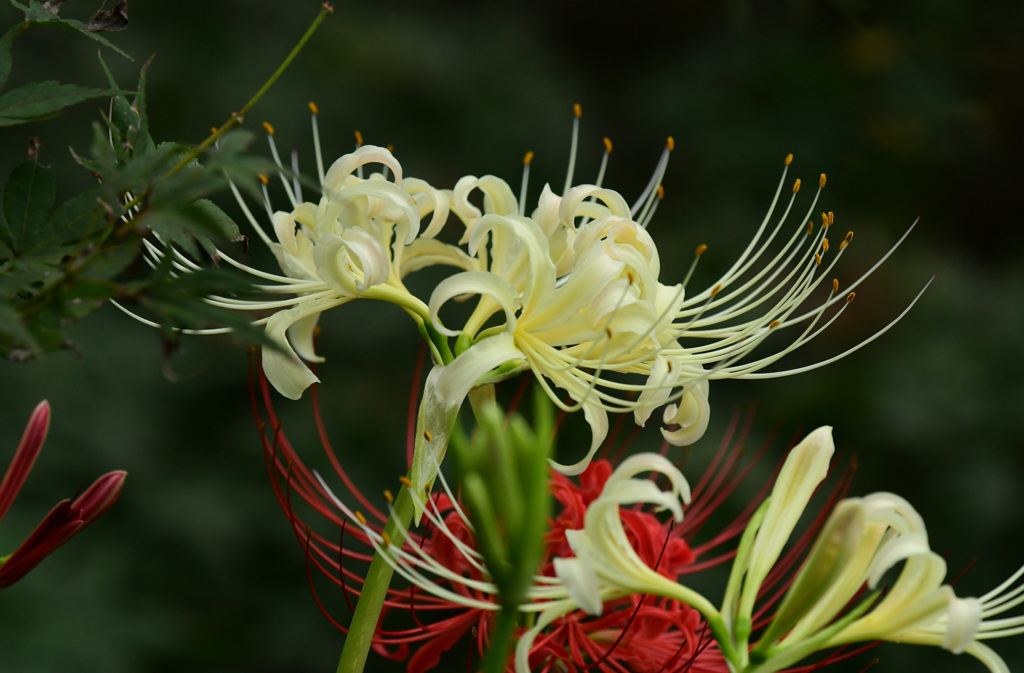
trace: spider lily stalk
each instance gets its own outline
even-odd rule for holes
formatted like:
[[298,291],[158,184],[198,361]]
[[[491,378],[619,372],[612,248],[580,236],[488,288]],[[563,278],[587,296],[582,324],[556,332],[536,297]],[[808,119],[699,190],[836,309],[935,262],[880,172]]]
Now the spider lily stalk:
[[[678,507],[685,517],[676,524],[648,508],[624,507],[618,510],[624,538],[642,564],[663,582],[675,584],[687,576],[729,561],[734,553],[727,548],[743,532],[757,504],[745,508],[734,520],[711,533],[706,530],[718,507],[743,482],[768,443],[756,452],[753,462],[741,463],[741,448],[750,429],[734,420],[707,470],[691,488],[669,462],[656,453],[632,457],[613,469],[607,445],[590,468],[575,479],[550,471],[548,485],[555,502],[555,514],[547,523],[541,565],[519,600],[520,625],[514,632],[520,643],[515,665],[533,670],[592,669],[603,672],[728,671],[728,662],[711,636],[707,620],[692,606],[672,598],[602,584],[596,602],[601,616],[591,616],[573,596],[580,596],[581,586],[563,564],[572,561],[574,533],[584,533],[588,519],[606,518],[614,498],[621,503],[624,491],[631,490],[654,505]],[[435,669],[445,653],[469,644],[469,658],[484,655],[493,646],[501,603],[497,585],[478,546],[478,531],[460,499],[453,497],[441,475],[438,489],[424,503],[424,524],[398,542],[383,530],[392,513],[390,492],[378,503],[361,492],[348,476],[320,421],[318,386],[313,386],[311,398],[323,448],[337,476],[320,475],[305,463],[280,426],[269,381],[256,374],[252,400],[275,493],[306,556],[307,572],[316,602],[336,627],[347,633],[346,619],[335,616],[315,588],[314,569],[341,591],[349,612],[365,586],[360,570],[378,551],[405,581],[388,588],[382,619],[373,638],[373,650],[387,657],[407,660],[410,673]],[[791,571],[824,519],[822,515],[764,582],[755,620],[760,629],[784,587],[785,573]],[[663,492],[650,481],[629,476],[648,467],[668,473],[672,490]],[[818,663],[791,670],[807,671],[850,656],[852,652],[836,652]],[[410,426],[406,457],[412,460],[415,400],[409,410]],[[827,498],[829,507],[844,493],[849,480],[843,478]],[[524,646],[530,620],[545,622]],[[688,503],[671,504],[675,493],[689,492]]]
[[[421,500],[446,449],[454,418],[470,390],[530,369],[554,403],[564,411],[582,410],[592,430],[592,443],[578,461],[555,467],[567,475],[582,472],[608,433],[608,413],[631,413],[641,426],[661,407],[665,439],[676,446],[694,443],[708,427],[710,379],[784,376],[823,366],[864,346],[895,324],[896,320],[849,350],[820,362],[787,370],[764,370],[821,333],[844,311],[858,285],[892,253],[891,249],[862,277],[843,287],[831,274],[854,234],[830,239],[835,215],[826,211],[815,226],[818,199],[827,180],[822,173],[809,205],[797,207],[802,181],[788,178],[792,156],[787,156],[771,205],[747,247],[714,283],[694,292],[687,285],[706,246],[699,246],[682,283],[661,282],[662,257],[647,228],[664,194],[662,183],[675,142],[669,138],[646,188],[632,204],[603,183],[613,144],[606,137],[600,168],[592,183],[575,183],[581,109],[576,105],[568,171],[561,191],[545,184],[532,211],[527,208],[532,151],[525,156],[519,195],[497,176],[463,176],[449,191],[408,176],[389,149],[363,144],[358,131],[356,148],[325,169],[318,131],[318,108],[310,103],[319,189],[310,201],[304,196],[295,152],[289,167],[282,161],[272,125],[264,125],[288,205],[280,211],[272,206],[264,178],[264,208],[270,227],[263,226],[236,189],[235,194],[252,228],[277,257],[281,274],[254,269],[219,252],[223,261],[256,278],[263,300],[210,296],[210,303],[242,311],[274,312],[258,320],[278,348],[264,348],[264,365],[271,384],[285,396],[297,399],[317,378],[306,364],[320,361],[311,339],[321,312],[356,299],[375,299],[395,304],[410,315],[430,347],[435,366],[424,391],[412,478]],[[421,299],[405,286],[407,275],[430,266],[445,266],[454,271]],[[170,254],[179,274],[199,267],[177,250],[148,244],[151,262]],[[756,358],[751,354],[770,334],[786,330],[795,334],[789,343]],[[449,303],[476,297],[468,318],[455,320]]]
[[[125,471],[113,471],[102,476],[73,501],[66,499],[57,504],[29,536],[13,553],[0,558],[0,588],[5,588],[17,582],[60,546],[109,509],[119,497],[126,475]],[[24,484],[45,441],[50,421],[50,407],[45,400],[38,404],[30,416],[12,461],[0,485],[0,521],[4,517]]]

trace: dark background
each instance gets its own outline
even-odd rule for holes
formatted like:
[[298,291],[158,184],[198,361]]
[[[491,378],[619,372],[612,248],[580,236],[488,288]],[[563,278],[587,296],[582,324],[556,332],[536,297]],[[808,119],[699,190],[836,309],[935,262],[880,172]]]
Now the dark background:
[[[921,222],[902,249],[863,286],[843,319],[807,351],[785,361],[794,367],[842,351],[895,317],[934,272],[939,278],[907,318],[884,338],[827,369],[781,380],[714,382],[712,426],[691,457],[694,468],[709,455],[734,411],[757,407],[752,446],[778,427],[783,438],[828,422],[845,454],[856,453],[859,467],[853,493],[892,489],[914,502],[928,523],[933,548],[948,555],[951,577],[978,558],[957,589],[964,595],[981,595],[1024,562],[1024,465],[1020,456],[1024,386],[1020,189],[1024,3],[957,0],[663,3],[659,2],[344,2],[246,123],[273,122],[283,149],[299,148],[308,171],[313,167],[306,101],[317,101],[328,161],[350,149],[356,127],[370,143],[393,144],[406,173],[448,187],[461,175],[495,173],[517,188],[522,154],[535,150],[531,203],[545,180],[561,188],[574,101],[584,109],[578,181],[593,179],[604,134],[616,143],[606,183],[632,200],[647,180],[667,134],[677,140],[662,205],[651,227],[661,253],[664,283],[679,282],[698,243],[710,245],[692,287],[710,285],[745,245],[769,203],[785,153],[795,153],[794,174],[810,186],[822,170],[830,177],[821,205],[857,235],[840,268],[840,281],[851,282],[920,215]],[[50,438],[24,491],[0,529],[0,550],[9,553],[51,506],[112,468],[131,472],[121,500],[109,514],[0,598],[0,670],[18,672],[331,671],[343,638],[322,618],[307,589],[303,556],[269,490],[248,403],[246,351],[226,337],[188,339],[168,364],[154,332],[106,308],[72,330],[80,354],[65,351],[25,364],[0,363],[0,464],[7,460],[33,406],[45,396],[54,407]],[[151,130],[157,139],[198,143],[262,84],[315,16],[317,3],[188,0],[130,4],[131,28],[111,38],[137,60],[105,55],[126,87],[149,56]],[[393,483],[402,470],[405,412],[418,339],[410,322],[394,307],[356,303],[325,316],[323,394],[331,438],[369,494]],[[67,32],[39,30],[20,37],[14,52],[14,83],[43,78],[103,86],[94,43]],[[27,136],[42,136],[43,159],[58,169],[63,199],[92,180],[71,161],[66,146],[85,147],[100,105],[87,103],[55,121],[2,131],[2,172],[22,159]],[[879,656],[877,671],[980,671],[981,663],[940,651],[885,645],[845,666],[855,672]],[[309,464],[325,466],[314,437],[307,399],[281,406],[288,432],[306,443]],[[1012,640],[991,643],[1014,669],[1024,666],[1024,646]],[[762,482],[785,447],[778,441],[750,485]],[[96,8],[67,2],[63,13],[84,19]],[[323,597],[339,617],[346,615],[340,596],[328,590]],[[636,447],[655,449],[658,435],[651,427]],[[0,15],[9,26],[18,15],[3,7]]]

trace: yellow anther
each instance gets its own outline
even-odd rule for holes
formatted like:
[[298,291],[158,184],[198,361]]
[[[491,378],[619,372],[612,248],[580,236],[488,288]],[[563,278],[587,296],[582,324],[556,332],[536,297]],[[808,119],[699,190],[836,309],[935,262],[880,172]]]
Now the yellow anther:
[[827,174],[823,173],[820,175],[819,182],[819,188],[824,188],[824,187],[826,183],[826,175]]
[[534,151],[529,151],[524,155],[523,162],[524,165],[530,165],[534,156]]
[[792,191],[794,194],[798,193],[801,183],[801,181],[798,177],[795,182]]
[[657,197],[660,201],[661,200],[665,197],[664,196],[665,191],[663,186],[662,185],[658,185],[657,190]]
[[613,338],[613,333],[610,327],[606,326],[605,328],[605,332],[607,336],[608,340]]
[[362,146],[363,144],[363,137],[360,131],[355,129],[354,133],[355,139],[358,146]]
[[432,435],[429,430],[424,429],[423,433],[423,437],[427,442],[431,442],[432,440]]
[[838,279],[834,278],[832,282],[832,290],[833,294],[838,293],[839,285]]
[[412,487],[412,483],[410,479],[406,476],[405,477],[404,475],[399,477],[399,482],[405,486],[410,488]]
[[809,220],[807,224],[807,234],[810,235],[813,233],[813,222]]
[[832,225],[834,221],[834,214],[831,210],[828,213],[828,225]]
[[214,135],[218,133],[218,129],[215,127],[210,127],[210,130],[211,134],[215,134]]
[[853,236],[853,232],[849,231],[840,246],[841,250],[845,248],[852,240]]
[[820,266],[822,259],[820,255],[821,254],[815,253],[814,258],[815,256],[815,259],[816,265]]
[[667,147],[670,152],[674,151],[674,139],[672,136],[668,136],[667,141]]
[[822,243],[822,252],[826,252],[827,254],[829,247],[829,242],[827,238],[823,238]]
[[581,105],[578,103],[574,103],[573,105],[573,109],[574,115],[576,118],[580,118],[582,113]]
[[667,373],[671,374],[674,370],[673,360],[667,360],[666,364],[667,366]]
[[365,526],[367,525],[367,521],[364,516],[360,511],[355,511],[354,513],[359,523]]
[[769,325],[769,329],[774,329],[781,325],[781,321],[777,319],[774,319]]
[[309,109],[313,115],[317,115],[319,114],[318,107],[314,102],[310,101],[308,104]]
[[821,213],[822,219],[822,228],[826,228],[828,225],[828,218],[827,213],[823,212]]
[[786,157],[784,162],[785,166],[789,166],[791,163],[793,159],[793,154],[789,152]]
[[631,271],[627,271],[627,278],[628,282],[631,286],[635,284],[636,281],[634,273]]
[[385,531],[381,531],[381,535],[384,545],[384,546],[388,547],[392,546],[392,541],[390,535]]
[[263,121],[262,126],[269,136],[270,135],[274,135],[274,129],[272,125],[268,122],[264,122]]
[[722,289],[722,285],[721,284],[717,284],[717,285],[713,287],[710,293],[710,295],[712,298],[716,296]]
[[607,137],[603,137],[603,141],[606,153],[612,153],[612,141]]
[[846,299],[846,303],[848,304],[854,300],[856,292],[851,292],[847,295]]
[[392,144],[387,144],[385,148],[390,152],[394,153],[395,146]]
[[388,503],[390,504],[394,502],[394,498],[392,493],[390,490],[386,489],[383,492],[383,494]]
[[695,252],[695,256],[698,257],[702,255],[708,248],[709,247],[705,244],[701,244],[696,248]]
[[263,185],[268,185],[269,181],[268,177],[264,174],[259,172],[258,177],[258,178]]

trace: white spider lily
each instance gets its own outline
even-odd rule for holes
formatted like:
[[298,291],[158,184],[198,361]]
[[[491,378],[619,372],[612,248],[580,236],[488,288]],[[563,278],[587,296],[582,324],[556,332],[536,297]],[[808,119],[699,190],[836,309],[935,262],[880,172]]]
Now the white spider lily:
[[[579,122],[578,106],[565,185],[559,194],[545,184],[534,211],[527,217],[528,153],[519,198],[506,182],[493,176],[463,176],[451,191],[437,190],[421,180],[407,178],[389,150],[361,145],[324,171],[316,125],[316,109],[311,104],[321,197],[314,202],[304,202],[299,181],[288,181],[268,124],[270,146],[292,209],[274,212],[265,189],[265,204],[275,238],[266,233],[235,190],[247,219],[278,258],[283,275],[260,272],[222,255],[222,259],[261,280],[256,290],[284,299],[256,301],[222,297],[208,298],[216,306],[278,313],[260,320],[280,349],[265,349],[264,364],[269,380],[284,396],[296,398],[317,379],[304,363],[319,361],[311,340],[320,312],[360,297],[392,302],[406,310],[427,337],[438,372],[427,381],[416,452],[431,454],[421,460],[414,485],[422,494],[446,446],[452,420],[471,388],[530,368],[553,401],[564,411],[582,410],[593,434],[590,449],[575,463],[555,466],[567,475],[582,472],[608,432],[608,413],[632,412],[641,426],[662,405],[665,439],[676,446],[693,443],[703,435],[709,419],[709,379],[783,376],[819,367],[853,352],[888,330],[898,318],[862,343],[827,360],[791,370],[760,371],[817,336],[840,315],[854,295],[852,290],[892,253],[892,249],[863,276],[840,292],[838,279],[814,309],[804,309],[852,239],[852,232],[830,245],[827,233],[835,218],[826,212],[817,231],[809,221],[826,178],[822,174],[814,197],[787,237],[783,232],[792,216],[801,180],[796,180],[787,199],[782,197],[792,156],[788,157],[771,206],[746,249],[711,287],[691,294],[685,290],[697,259],[679,284],[661,283],[661,255],[646,228],[664,192],[661,184],[674,143],[670,137],[646,189],[632,205],[602,184],[611,148],[609,140],[594,184],[573,185]],[[458,271],[435,286],[426,301],[410,293],[402,281],[409,273],[433,265],[449,265]],[[787,345],[752,360],[749,354],[773,332],[796,326],[800,331]],[[475,296],[473,312],[460,324],[452,323],[446,304]],[[452,212],[463,224],[458,246],[437,239]],[[180,253],[149,246],[152,257],[172,253],[178,272],[198,268]],[[382,172],[363,178],[366,164],[380,164]],[[482,208],[474,204],[475,191],[482,195]]]

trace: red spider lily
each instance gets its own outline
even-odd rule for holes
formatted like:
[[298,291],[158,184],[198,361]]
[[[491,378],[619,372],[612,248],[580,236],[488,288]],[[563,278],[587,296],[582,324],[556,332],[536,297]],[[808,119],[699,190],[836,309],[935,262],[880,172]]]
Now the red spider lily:
[[[373,648],[391,659],[406,659],[409,673],[418,673],[436,668],[444,654],[468,638],[471,643],[470,656],[486,652],[498,597],[479,587],[488,581],[480,561],[465,551],[474,548],[474,536],[460,506],[448,492],[438,492],[428,507],[435,514],[402,545],[451,573],[433,584],[448,592],[448,597],[432,594],[413,583],[404,588],[390,587]],[[370,563],[388,514],[373,504],[350,480],[325,434],[316,384],[311,388],[313,411],[325,453],[347,491],[345,500],[357,502],[362,512],[342,512],[333,493],[302,461],[282,430],[272,403],[272,390],[258,365],[252,375],[251,400],[273,489],[306,555],[309,580],[317,605],[337,628],[347,633],[347,628],[330,614],[315,591],[312,566],[340,588],[351,612],[364,580],[354,566]],[[530,670],[629,673],[724,672],[729,669],[698,611],[676,600],[637,594],[606,602],[601,616],[595,618],[578,609],[556,620],[534,643],[529,656]],[[730,561],[736,552],[728,543],[737,539],[770,487],[771,480],[734,520],[700,543],[695,542],[717,508],[745,479],[771,441],[767,442],[745,463],[741,449],[750,428],[734,419],[705,473],[695,485],[682,522],[676,525],[638,507],[622,508],[621,515],[629,540],[645,564],[672,580]],[[555,578],[552,559],[571,555],[564,531],[582,528],[588,505],[598,497],[614,468],[606,456],[594,461],[577,481],[551,471],[550,487],[557,504],[546,538],[546,555],[539,572],[542,577]],[[852,470],[839,477],[817,517],[764,583],[753,628],[766,626],[792,575],[833,505],[848,489]],[[299,499],[337,530],[330,537],[316,531],[296,509]],[[810,671],[856,653],[838,651],[819,662],[790,671]],[[415,385],[409,411],[408,453],[411,457],[416,406]],[[384,628],[384,623],[405,618],[405,629]]]
[[[0,588],[8,587],[22,578],[46,557],[110,508],[119,497],[127,472],[113,471],[102,476],[73,501],[66,499],[57,504],[22,544],[11,554],[0,561]],[[0,485],[0,520],[4,517],[27,478],[46,438],[50,417],[50,407],[44,400],[37,405],[30,417],[12,461]]]

